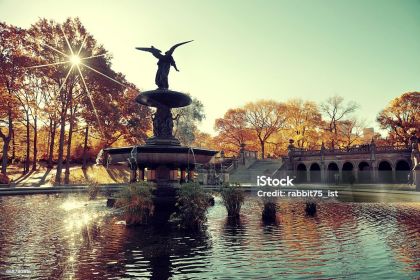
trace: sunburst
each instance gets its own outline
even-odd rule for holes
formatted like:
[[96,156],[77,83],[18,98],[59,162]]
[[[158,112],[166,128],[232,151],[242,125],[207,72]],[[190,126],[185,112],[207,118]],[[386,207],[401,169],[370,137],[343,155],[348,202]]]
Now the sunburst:
[[41,41],[41,44],[45,46],[59,54],[65,59],[60,61],[45,64],[32,66],[28,67],[29,69],[47,67],[61,65],[70,65],[69,69],[65,76],[64,80],[60,86],[58,92],[60,92],[66,84],[69,77],[73,70],[76,69],[78,74],[80,77],[83,86],[92,106],[95,115],[102,134],[103,136],[103,131],[99,116],[97,111],[90,91],[86,83],[85,78],[82,73],[81,68],[85,67],[84,68],[94,72],[126,88],[129,87],[128,86],[107,75],[92,67],[87,64],[87,60],[98,57],[105,56],[105,54],[97,54],[90,56],[86,57],[82,57],[81,53],[86,43],[87,35],[85,36],[79,49],[76,51],[73,49],[63,29],[61,28],[62,33],[67,45],[70,52],[69,54]]

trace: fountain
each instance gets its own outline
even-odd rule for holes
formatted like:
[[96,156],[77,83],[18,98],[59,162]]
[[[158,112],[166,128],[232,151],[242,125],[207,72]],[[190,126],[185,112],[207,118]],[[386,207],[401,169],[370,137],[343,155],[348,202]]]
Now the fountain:
[[103,150],[105,160],[106,164],[120,163],[128,161],[132,173],[130,181],[134,183],[137,179],[137,170],[139,170],[138,180],[145,180],[155,182],[157,187],[154,193],[155,215],[162,219],[166,220],[173,211],[175,206],[176,190],[184,182],[193,180],[194,176],[193,172],[196,164],[207,164],[218,151],[182,146],[179,141],[173,134],[173,117],[170,109],[184,107],[190,105],[192,101],[188,95],[181,92],[169,90],[168,79],[169,70],[172,65],[178,71],[172,55],[175,48],[190,41],[175,45],[163,55],[160,50],[153,47],[149,48],[137,48],[137,49],[150,52],[159,59],[158,64],[158,69],[155,82],[159,89],[144,92],[138,95],[135,100],[140,104],[155,108],[156,110],[153,116],[153,137],[148,138],[145,145],[140,145],[129,147],[107,148]]

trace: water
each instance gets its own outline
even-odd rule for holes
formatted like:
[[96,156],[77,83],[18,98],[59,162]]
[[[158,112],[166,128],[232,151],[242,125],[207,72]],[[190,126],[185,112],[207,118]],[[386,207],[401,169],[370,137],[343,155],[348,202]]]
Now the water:
[[420,279],[420,203],[380,203],[324,202],[319,205],[317,217],[306,217],[303,211],[304,205],[298,201],[282,202],[277,224],[265,225],[261,222],[261,205],[256,198],[247,197],[240,221],[229,221],[226,217],[226,212],[219,199],[209,212],[207,230],[199,234],[187,234],[171,228],[134,227],[129,229],[120,223],[121,219],[115,212],[106,208],[104,200],[89,202],[84,196],[70,195],[34,195],[30,196],[0,197],[0,279],[119,279],[123,278],[156,279],[341,279]]

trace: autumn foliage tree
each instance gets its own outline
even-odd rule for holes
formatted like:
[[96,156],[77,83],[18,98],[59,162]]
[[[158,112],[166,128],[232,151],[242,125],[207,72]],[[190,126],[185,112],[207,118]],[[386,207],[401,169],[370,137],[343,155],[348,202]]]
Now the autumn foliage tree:
[[325,126],[324,129],[326,133],[324,135],[330,148],[334,149],[341,144],[340,139],[340,123],[343,123],[349,119],[351,115],[358,109],[359,105],[352,101],[346,103],[342,96],[335,95],[335,96],[330,97],[324,102],[319,106],[324,115]]
[[265,158],[265,152],[266,144],[270,137],[276,133],[280,131],[280,129],[285,128],[285,123],[286,117],[284,104],[276,102],[272,100],[260,100],[262,101],[253,102],[246,104],[244,108],[245,112],[245,117],[247,126],[256,136],[258,140],[259,144],[261,148],[261,158]]
[[2,166],[1,173],[6,174],[6,170],[8,163],[8,154],[10,145],[14,132],[14,123],[19,112],[17,104],[16,93],[19,89],[23,80],[24,67],[27,66],[28,58],[25,54],[25,51],[23,41],[26,35],[25,30],[12,26],[0,22],[0,95],[1,99],[0,112],[0,137],[3,143],[2,152]]
[[249,103],[240,108],[229,109],[224,116],[215,121],[215,130],[219,133],[214,138],[216,143],[221,145],[220,149],[236,155],[243,143],[249,149],[258,149],[263,159],[267,154],[277,157],[286,154],[289,139],[294,139],[296,148],[305,149],[316,149],[320,147],[323,141],[330,141],[331,145],[342,148],[361,143],[364,122],[353,118],[351,114],[358,108],[354,102],[344,103],[343,97],[335,96],[330,98],[325,102],[319,105],[314,102],[297,99],[292,99],[282,103],[271,100],[261,100],[253,103]]
[[288,131],[290,132],[290,139],[293,139],[295,141],[295,145],[300,148],[314,148],[321,143],[317,143],[321,133],[321,128],[324,123],[322,119],[321,113],[317,104],[313,102],[309,101],[304,101],[301,99],[293,99],[285,102],[286,115],[287,117],[285,121],[287,124]]
[[412,131],[417,130],[418,136],[420,136],[420,92],[407,92],[391,101],[387,107],[379,113],[377,119],[382,129],[386,129],[389,134],[389,139],[392,144],[403,144],[408,145],[410,136]]
[[248,144],[256,139],[254,135],[249,127],[247,127],[246,115],[246,111],[242,108],[238,108],[234,109],[230,109],[224,114],[223,118],[216,119],[214,128],[218,132],[217,141],[222,144],[224,148],[223,150],[229,154],[232,153],[237,154],[241,146],[241,145]]
[[[149,108],[136,104],[133,99],[138,93],[138,89],[127,81],[122,73],[115,72],[112,68],[111,61],[112,57],[103,46],[96,41],[87,31],[78,18],[70,18],[61,23],[45,19],[38,20],[27,31],[1,23],[0,28],[0,113],[0,138],[3,145],[2,162],[2,173],[6,172],[10,143],[13,139],[13,157],[17,146],[25,140],[25,153],[21,148],[17,150],[20,157],[24,157],[24,171],[28,172],[30,159],[34,170],[40,157],[48,162],[48,167],[52,168],[53,162],[57,163],[55,179],[56,183],[69,183],[70,165],[76,155],[82,155],[86,167],[88,151],[92,151],[91,146],[95,145],[96,150],[118,144],[122,145],[142,143],[151,127]],[[40,134],[43,138],[42,144],[37,140]],[[64,169],[64,181],[62,175]]]

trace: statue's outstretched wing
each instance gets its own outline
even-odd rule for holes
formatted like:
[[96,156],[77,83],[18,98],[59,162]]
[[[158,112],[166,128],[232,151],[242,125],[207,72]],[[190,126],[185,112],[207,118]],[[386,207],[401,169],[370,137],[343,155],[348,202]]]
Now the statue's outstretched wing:
[[138,50],[149,52],[153,54],[156,58],[160,59],[162,56],[161,51],[158,49],[152,46],[153,47],[148,48],[136,47],[137,51]]
[[194,40],[189,40],[191,41],[187,41],[179,43],[171,47],[166,53],[172,55],[172,54],[177,47],[182,45],[185,44],[186,44],[193,41]]

